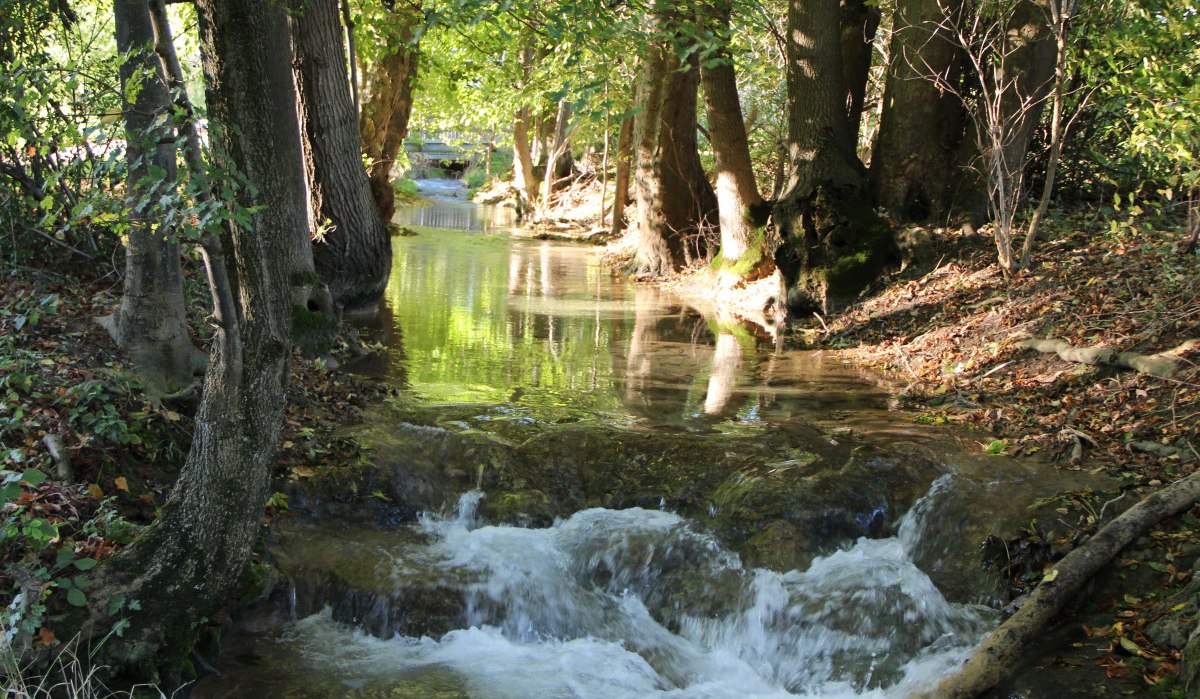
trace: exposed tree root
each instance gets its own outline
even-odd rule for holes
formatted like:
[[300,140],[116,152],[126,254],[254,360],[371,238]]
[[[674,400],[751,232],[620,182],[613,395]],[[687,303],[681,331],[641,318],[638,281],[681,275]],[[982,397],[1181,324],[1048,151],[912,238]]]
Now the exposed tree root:
[[1030,339],[1018,343],[1019,346],[1029,348],[1044,353],[1054,353],[1065,361],[1094,365],[1112,366],[1134,370],[1140,373],[1161,378],[1171,378],[1177,369],[1183,353],[1200,348],[1200,340],[1190,340],[1171,350],[1149,355],[1127,352],[1118,353],[1114,350],[1101,346],[1078,348],[1060,339]]
[[1020,609],[989,635],[959,671],[943,680],[933,689],[917,695],[914,699],[974,698],[994,686],[1012,666],[1022,649],[1040,633],[1081,587],[1088,580],[1122,550],[1166,518],[1184,511],[1200,500],[1200,471],[1153,493],[1103,527],[1090,539],[1069,553],[1054,566]]

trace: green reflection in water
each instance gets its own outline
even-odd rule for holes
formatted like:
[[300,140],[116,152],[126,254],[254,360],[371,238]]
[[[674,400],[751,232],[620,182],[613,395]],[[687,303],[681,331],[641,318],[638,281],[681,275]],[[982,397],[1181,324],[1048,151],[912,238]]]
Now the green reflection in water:
[[603,412],[619,411],[620,403],[614,390],[612,342],[627,335],[635,317],[624,297],[633,293],[631,285],[613,280],[591,249],[503,237],[424,229],[419,236],[395,239],[394,266],[387,298],[403,337],[402,357],[409,386],[423,399],[436,403],[513,403],[541,413],[546,409],[572,408]]

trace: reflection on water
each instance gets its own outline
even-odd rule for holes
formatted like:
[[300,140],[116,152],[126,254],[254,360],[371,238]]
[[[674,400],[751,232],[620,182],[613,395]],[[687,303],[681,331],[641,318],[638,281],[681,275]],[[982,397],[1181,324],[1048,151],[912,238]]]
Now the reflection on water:
[[709,322],[664,291],[617,278],[601,264],[595,248],[448,231],[434,231],[395,240],[393,274],[387,297],[397,332],[402,330],[403,342],[390,342],[392,380],[407,383],[420,397],[434,403],[473,403],[506,405],[540,419],[589,416],[662,425],[731,419],[751,423],[802,414],[827,414],[831,408],[884,409],[886,395],[861,375],[811,352],[784,352],[765,340],[727,330],[717,331]]
[[398,210],[393,219],[394,223],[407,227],[419,226],[483,232],[510,232],[517,224],[515,211],[510,207],[476,204],[470,201],[464,184],[459,180],[416,180],[420,195],[432,202],[426,206],[406,207]]

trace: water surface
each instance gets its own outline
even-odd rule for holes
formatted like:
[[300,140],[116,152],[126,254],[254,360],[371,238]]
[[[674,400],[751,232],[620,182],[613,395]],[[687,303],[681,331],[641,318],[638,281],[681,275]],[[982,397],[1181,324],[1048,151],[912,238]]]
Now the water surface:
[[[996,581],[980,573],[974,547],[987,535],[1026,521],[1028,502],[1064,486],[1063,476],[1024,462],[986,455],[974,437],[933,431],[893,408],[895,387],[873,373],[843,365],[825,353],[786,349],[770,337],[704,317],[668,291],[613,275],[592,247],[509,237],[511,209],[476,209],[455,184],[425,183],[434,203],[397,215],[419,235],[394,239],[394,268],[378,330],[384,352],[356,367],[402,389],[401,404],[450,417],[434,425],[411,425],[403,410],[383,409],[359,434],[393,459],[422,461],[433,473],[479,474],[475,483],[504,483],[505,493],[473,489],[416,522],[382,528],[363,523],[297,521],[279,526],[272,553],[294,588],[286,611],[296,619],[273,633],[236,638],[223,659],[223,679],[207,681],[197,696],[563,698],[902,697],[951,670],[996,622],[996,613],[980,605]],[[632,507],[582,505],[549,522],[523,527],[479,517],[480,504],[512,497],[515,507],[575,486],[544,480],[607,472],[587,463],[608,457],[621,474],[653,474],[657,443],[670,443],[670,459],[702,454],[743,471],[679,470],[713,479],[712,500],[687,512],[666,512],[667,497]],[[772,568],[747,565],[737,550],[796,547],[801,534],[814,553],[762,559],[794,562]],[[757,532],[730,526],[729,511],[753,523],[755,502],[789,503]],[[750,446],[782,438],[812,441],[763,455],[763,463],[747,463]],[[638,435],[609,451],[583,445],[590,429],[598,435]],[[821,528],[825,511],[849,512],[849,529]],[[484,474],[498,463],[475,446],[505,455],[503,478]],[[413,445],[437,445],[435,454],[412,454]],[[878,499],[861,504],[856,494],[870,490]]]

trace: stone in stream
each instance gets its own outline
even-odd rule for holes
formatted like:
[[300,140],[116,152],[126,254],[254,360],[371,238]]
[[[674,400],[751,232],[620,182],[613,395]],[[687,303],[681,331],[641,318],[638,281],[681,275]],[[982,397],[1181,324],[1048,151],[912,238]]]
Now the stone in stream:
[[897,520],[944,470],[928,453],[894,444],[886,453],[842,435],[836,441],[810,425],[799,423],[768,427],[762,434],[733,435],[654,432],[586,423],[551,424],[514,420],[440,420],[441,426],[393,420],[376,422],[362,437],[370,446],[372,466],[356,475],[355,498],[344,498],[348,483],[338,482],[343,497],[301,496],[296,501],[309,503],[314,511],[359,522],[379,521],[378,509],[388,509],[394,521],[413,520],[420,512],[447,512],[460,494],[477,486],[485,492],[479,513],[491,523],[543,527],[589,507],[666,509],[694,519],[709,528],[750,563],[785,570],[806,566],[813,556],[845,546],[861,536],[878,537],[892,533]]

